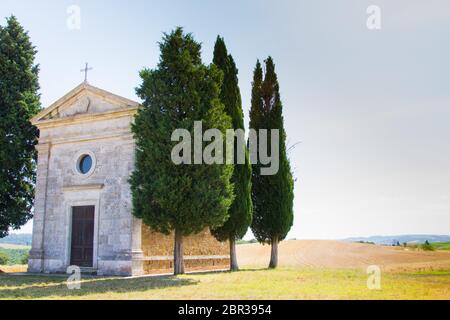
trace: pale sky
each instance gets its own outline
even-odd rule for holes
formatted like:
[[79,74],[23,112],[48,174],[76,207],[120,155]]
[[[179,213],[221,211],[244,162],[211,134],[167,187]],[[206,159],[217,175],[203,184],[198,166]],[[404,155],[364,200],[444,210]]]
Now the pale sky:
[[[87,60],[94,68],[89,75],[89,83],[128,98],[138,100],[133,89],[141,83],[137,72],[144,67],[156,67],[159,54],[157,43],[165,33],[180,25],[203,44],[204,63],[211,63],[214,42],[218,34],[224,37],[228,48],[237,63],[244,110],[247,124],[250,101],[252,73],[257,58],[262,60],[271,54],[275,61],[281,89],[287,135],[290,145],[301,141],[290,154],[291,164],[297,179],[295,187],[295,222],[288,238],[330,239],[358,236],[416,233],[450,234],[450,2],[446,0],[390,0],[238,1],[75,1],[39,1],[1,0],[0,18],[14,14],[29,32],[38,50],[37,61],[41,66],[40,81],[43,106],[48,106],[84,80],[79,71]],[[369,30],[366,25],[368,5],[378,5],[381,10],[381,30]],[[67,26],[67,7],[77,4],[81,10],[81,30],[70,30]],[[30,222],[21,232],[32,232]]]

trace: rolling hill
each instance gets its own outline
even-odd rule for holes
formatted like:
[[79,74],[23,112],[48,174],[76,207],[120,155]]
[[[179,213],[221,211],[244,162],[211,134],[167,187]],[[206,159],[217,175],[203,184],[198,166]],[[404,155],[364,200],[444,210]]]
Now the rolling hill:
[[357,237],[354,237],[343,239],[343,241],[356,242],[372,242],[376,244],[391,245],[397,243],[397,241],[402,244],[405,243],[424,243],[428,240],[430,243],[437,242],[450,242],[450,235],[429,235],[423,234],[425,235],[406,235],[384,236]]
[[30,234],[11,234],[3,238],[0,238],[0,244],[9,244],[26,246],[30,246],[32,241],[32,235]]

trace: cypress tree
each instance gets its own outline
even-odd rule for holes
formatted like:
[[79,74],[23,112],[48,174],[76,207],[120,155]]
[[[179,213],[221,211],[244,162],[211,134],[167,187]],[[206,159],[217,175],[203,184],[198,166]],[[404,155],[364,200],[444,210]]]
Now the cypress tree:
[[268,143],[270,143],[270,129],[279,129],[279,171],[273,175],[260,175],[261,164],[257,163],[253,166],[252,177],[252,197],[254,208],[253,219],[251,228],[257,240],[262,243],[268,243],[272,246],[269,268],[276,268],[278,263],[278,242],[284,240],[293,223],[293,180],[289,162],[286,152],[286,134],[284,128],[281,102],[277,77],[273,61],[270,56],[265,62],[265,75],[263,81],[263,74],[259,60],[255,68],[252,92],[252,105],[250,113],[250,128],[258,130],[263,129],[268,129]]
[[34,61],[36,52],[27,33],[13,15],[7,19],[6,27],[0,26],[0,238],[7,235],[9,229],[17,229],[28,221],[32,216],[32,210],[34,199],[34,192],[36,161],[37,155],[35,149],[38,133],[37,128],[31,125],[30,120],[40,109],[38,75],[39,70]]
[[[165,34],[160,45],[161,56],[157,68],[153,70],[145,69],[140,73],[142,83],[136,92],[144,101],[135,118],[135,122],[132,128],[136,142],[136,166],[130,180],[133,199],[133,214],[154,230],[166,234],[174,233],[175,240],[174,253],[174,274],[184,273],[183,252],[183,237],[200,232],[206,228],[214,228],[224,224],[228,217],[228,210],[233,200],[233,186],[230,181],[233,171],[233,165],[215,164],[191,164],[187,161],[180,164],[173,163],[173,149],[180,143],[171,140],[175,129],[184,129],[189,136],[182,141],[187,144],[179,153],[185,159],[194,157],[198,154],[196,148],[191,148],[191,139],[194,135],[195,122],[201,120],[203,131],[217,127],[223,134],[231,125],[231,121],[224,111],[219,96],[222,73],[214,64],[208,67],[202,63],[200,53],[201,45],[194,40],[191,34],[185,34],[182,28],[178,28],[169,34]],[[205,143],[201,141],[202,151]]]
[[[212,234],[220,241],[228,240],[230,247],[230,270],[238,270],[238,266],[235,246],[235,242],[243,237],[246,233],[251,223],[252,215],[251,186],[251,167],[249,159],[247,147],[235,140],[234,144],[235,155],[234,159],[235,167],[231,181],[234,185],[235,198],[228,212],[229,218],[222,227],[212,230]],[[225,108],[226,113],[231,117],[232,123],[232,129],[240,129],[244,130],[244,121],[241,98],[238,82],[238,72],[233,57],[229,55],[223,38],[218,36],[215,45],[213,63],[223,72],[224,78],[220,94],[220,98]],[[245,153],[245,164],[237,164],[237,152],[238,148],[243,148]]]

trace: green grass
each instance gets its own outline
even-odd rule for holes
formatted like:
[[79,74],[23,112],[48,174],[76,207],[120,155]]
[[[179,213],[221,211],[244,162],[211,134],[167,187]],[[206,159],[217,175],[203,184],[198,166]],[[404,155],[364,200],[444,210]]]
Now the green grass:
[[8,262],[7,260],[7,265],[17,265],[22,264],[24,256],[28,255],[29,249],[22,249],[10,248],[0,247],[0,253],[1,253],[7,256]]
[[223,272],[185,275],[176,277],[172,276],[148,277],[127,279],[123,278],[107,278],[83,277],[80,290],[68,290],[66,284],[66,276],[38,276],[0,275],[0,299],[450,299],[450,271],[394,274],[395,273],[383,273],[381,280],[381,290],[369,290],[366,284],[368,275],[364,272],[357,270],[337,270],[280,268],[276,270],[249,269],[238,272]]
[[450,250],[450,242],[434,242],[436,243],[431,243],[431,246],[436,250]]

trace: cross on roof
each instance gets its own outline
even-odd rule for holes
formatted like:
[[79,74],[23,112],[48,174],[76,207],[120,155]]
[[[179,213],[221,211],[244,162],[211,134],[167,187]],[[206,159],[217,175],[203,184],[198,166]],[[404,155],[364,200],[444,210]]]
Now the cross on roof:
[[85,77],[84,82],[87,83],[87,77],[88,71],[93,70],[93,68],[92,67],[88,67],[88,63],[86,61],[85,68],[80,70],[80,72],[84,72],[85,73]]

